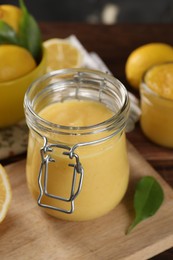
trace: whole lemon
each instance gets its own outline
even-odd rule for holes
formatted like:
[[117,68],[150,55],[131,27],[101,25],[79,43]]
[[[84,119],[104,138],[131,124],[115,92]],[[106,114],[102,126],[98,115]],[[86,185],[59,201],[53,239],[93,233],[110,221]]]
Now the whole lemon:
[[169,61],[173,61],[173,50],[172,46],[169,45],[164,43],[150,43],[145,45],[141,46],[133,51],[129,56],[126,62],[125,69],[125,71],[126,77],[130,85],[135,88],[138,89],[141,81],[141,79],[145,71],[150,67],[158,63],[166,62]]
[[29,51],[28,51],[24,48],[14,45],[10,45],[2,44],[4,45],[0,45],[0,82],[13,80],[22,76],[23,76],[31,71],[36,67],[36,63]]
[[5,22],[9,25],[17,32],[18,32],[19,27],[19,23],[21,16],[21,12],[20,8],[17,7],[12,5],[0,5],[0,20],[4,21]]

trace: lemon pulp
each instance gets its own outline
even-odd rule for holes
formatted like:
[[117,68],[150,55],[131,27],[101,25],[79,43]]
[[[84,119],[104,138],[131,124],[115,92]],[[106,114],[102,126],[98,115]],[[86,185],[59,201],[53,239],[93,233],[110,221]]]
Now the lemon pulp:
[[9,182],[8,176],[6,172],[4,167],[0,164],[0,222],[2,222],[6,215],[11,201],[11,195],[12,197],[11,189],[10,180]]
[[66,68],[76,68],[81,66],[81,63],[82,59],[81,54],[78,48],[75,47],[69,40],[63,39],[53,38],[55,39],[50,39],[44,42],[43,44],[47,51],[47,72],[54,70]]

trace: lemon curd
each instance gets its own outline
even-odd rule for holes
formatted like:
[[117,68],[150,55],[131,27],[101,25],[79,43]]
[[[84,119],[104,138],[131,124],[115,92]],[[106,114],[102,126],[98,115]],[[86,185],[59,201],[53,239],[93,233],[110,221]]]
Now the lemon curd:
[[141,120],[141,126],[143,131],[148,138],[154,142],[160,145],[168,147],[173,148],[173,63],[165,63],[154,66],[148,70],[144,76],[143,82],[141,84],[141,107],[142,111]]
[[54,71],[43,76],[33,83],[27,91],[25,95],[24,103],[26,120],[30,130],[28,146],[27,163],[26,169],[28,186],[33,196],[37,201],[39,206],[44,209],[47,213],[58,218],[67,220],[80,221],[88,220],[96,218],[106,214],[119,204],[123,197],[128,186],[129,174],[129,167],[126,148],[126,140],[124,131],[129,112],[129,100],[127,91],[121,82],[110,75],[97,71],[85,69],[77,69],[73,68]]
[[[76,151],[80,158],[84,171],[84,176],[82,188],[80,193],[75,200],[75,209],[74,213],[70,215],[48,209],[47,212],[52,215],[63,219],[72,220],[86,220],[103,215],[113,209],[122,199],[127,189],[129,176],[129,169],[126,151],[125,134],[121,132],[116,136],[112,137],[110,140],[89,146],[79,147]],[[113,116],[113,113],[104,105],[97,102],[72,100],[60,103],[56,103],[48,106],[41,111],[39,115],[43,118],[51,122],[62,125],[71,126],[87,126],[103,122]],[[49,193],[60,195],[67,198],[71,189],[72,176],[68,158],[62,155],[62,151],[55,150],[53,156],[56,162],[50,164],[49,170],[48,189]],[[37,183],[38,175],[40,164],[40,156],[39,151],[42,144],[35,134],[30,134],[28,152],[27,175],[28,186],[36,200],[39,195],[39,191]],[[48,204],[67,209],[69,208],[68,203],[57,201],[54,199],[43,196],[43,200],[44,204]],[[77,136],[61,136],[58,141],[65,143],[69,142],[76,143],[80,142],[81,138]],[[88,142],[92,141],[90,135],[82,137],[82,141]]]

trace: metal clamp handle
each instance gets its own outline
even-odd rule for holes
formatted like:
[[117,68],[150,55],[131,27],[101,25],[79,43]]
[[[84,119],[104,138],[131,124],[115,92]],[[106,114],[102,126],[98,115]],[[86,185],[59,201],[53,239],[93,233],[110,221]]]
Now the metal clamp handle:
[[[79,159],[79,156],[75,153],[74,152],[74,147],[70,148],[69,146],[58,144],[52,144],[48,145],[47,142],[47,138],[43,137],[44,141],[44,145],[43,146],[40,150],[41,159],[41,163],[38,178],[38,182],[40,193],[38,199],[38,205],[42,207],[47,208],[65,213],[70,214],[74,212],[74,201],[76,197],[77,197],[81,190],[82,186],[84,171]],[[68,156],[70,160],[71,159],[75,158],[75,164],[69,164],[70,167],[73,167],[73,174],[71,190],[69,199],[67,198],[51,194],[47,191],[48,177],[48,173],[49,163],[55,162],[55,161],[50,155],[51,152],[53,152],[53,148],[60,148],[66,150],[68,150],[63,152],[63,156],[64,155]],[[43,196],[46,196],[51,198],[69,203],[70,203],[70,210],[68,210],[50,205],[42,203],[41,201]],[[77,174],[81,175],[80,176],[77,189],[75,193],[75,191]],[[44,181],[42,186],[42,177]],[[49,154],[46,153],[49,152]]]

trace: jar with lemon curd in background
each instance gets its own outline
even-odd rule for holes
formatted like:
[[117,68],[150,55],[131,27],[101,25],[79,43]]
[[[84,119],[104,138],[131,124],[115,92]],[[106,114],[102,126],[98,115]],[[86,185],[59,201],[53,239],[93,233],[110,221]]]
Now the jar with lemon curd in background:
[[145,135],[152,141],[162,146],[173,148],[173,62],[166,63],[158,64],[152,67],[144,74],[143,79],[140,86],[141,104],[141,108],[142,112],[141,117],[141,127]]
[[26,118],[30,131],[29,138],[26,170],[28,187],[35,199],[38,200],[38,204],[49,214],[61,219],[77,221],[82,221],[97,218],[107,213],[120,203],[125,193],[128,185],[129,175],[129,168],[124,130],[129,112],[129,101],[126,89],[118,80],[111,76],[100,72],[84,69],[63,69],[65,70],[56,71],[49,73],[33,83],[26,93],[24,102]]

